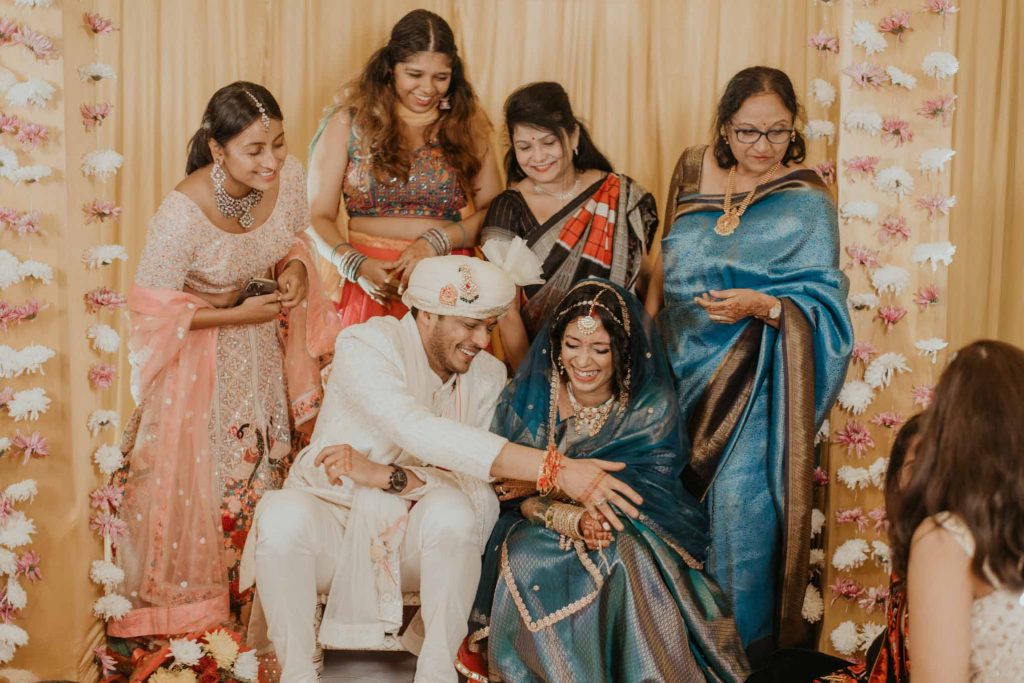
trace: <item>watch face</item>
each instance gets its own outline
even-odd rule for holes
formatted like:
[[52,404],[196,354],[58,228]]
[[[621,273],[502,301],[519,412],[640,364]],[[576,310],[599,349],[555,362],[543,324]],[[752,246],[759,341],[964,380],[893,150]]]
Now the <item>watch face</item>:
[[781,305],[777,304],[771,308],[769,312],[769,318],[774,320],[779,318],[781,314]]
[[389,482],[391,491],[396,492],[400,492],[404,490],[408,482],[408,477],[406,472],[404,469],[396,467],[391,474]]

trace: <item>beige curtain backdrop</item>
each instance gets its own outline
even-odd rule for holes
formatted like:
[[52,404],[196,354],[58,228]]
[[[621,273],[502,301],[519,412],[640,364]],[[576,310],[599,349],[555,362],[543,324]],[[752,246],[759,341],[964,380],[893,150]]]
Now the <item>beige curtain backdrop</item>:
[[949,341],[954,348],[980,337],[998,338],[1024,347],[1024,194],[1024,141],[1024,3],[1020,0],[965,0],[958,18],[958,38],[955,50],[962,64],[957,80],[958,110],[954,117],[953,146],[958,152],[953,164],[953,190],[958,203],[951,213],[950,239],[959,249],[949,272]]
[[[765,63],[788,71],[803,98],[810,79],[822,75],[821,57],[806,47],[807,37],[821,26],[837,26],[826,18],[842,0],[475,0],[62,0],[66,88],[77,88],[75,66],[95,59],[95,46],[82,44],[81,12],[97,9],[114,18],[122,30],[109,38],[100,57],[118,72],[108,144],[125,155],[116,191],[124,210],[119,226],[104,228],[103,241],[124,243],[132,259],[121,271],[119,289],[126,291],[145,238],[147,222],[164,196],[183,176],[186,143],[198,126],[205,103],[216,88],[240,78],[264,83],[282,104],[290,149],[302,162],[321,111],[341,83],[355,76],[371,52],[386,41],[391,25],[407,11],[422,6],[444,15],[454,28],[471,81],[499,130],[501,103],[517,85],[547,78],[564,83],[579,114],[615,165],[651,190],[662,205],[673,163],[684,146],[708,140],[713,107],[724,82],[740,67]],[[1013,195],[1023,159],[1013,136],[1022,127],[1021,10],[1019,0],[962,0],[957,52],[961,59],[953,188],[959,199],[951,229],[960,250],[949,279],[953,342],[987,333],[1024,343],[1020,264],[1024,259],[1024,240],[1009,227],[1024,220],[1024,202]],[[33,640],[18,652],[12,666],[32,670],[43,679],[96,680],[88,655],[103,631],[89,615],[89,604],[98,594],[85,578],[89,561],[99,556],[99,546],[87,531],[87,494],[95,485],[83,423],[95,403],[84,383],[80,288],[61,292],[63,304],[43,330],[53,333],[63,360],[61,372],[46,376],[65,388],[57,418],[67,423],[60,443],[72,470],[45,486],[30,513],[42,530],[35,545],[44,558],[45,582],[30,587],[30,607],[18,623],[28,629]],[[72,278],[80,274],[69,265],[80,254],[81,200],[70,188],[52,199],[52,209],[63,212],[71,240],[64,254]],[[68,159],[81,131],[70,102],[67,117]],[[122,362],[120,404],[123,420],[130,408]],[[0,462],[4,482],[17,475],[10,462]],[[811,161],[818,163],[827,149],[815,142]],[[45,480],[44,465],[33,464],[35,477]]]

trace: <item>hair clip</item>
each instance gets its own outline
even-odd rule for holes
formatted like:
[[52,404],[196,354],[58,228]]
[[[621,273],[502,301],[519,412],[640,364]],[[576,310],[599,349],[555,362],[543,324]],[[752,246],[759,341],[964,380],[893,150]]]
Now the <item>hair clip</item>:
[[260,101],[253,93],[246,89],[244,92],[255,104],[260,114],[260,120],[265,130],[270,130],[270,119],[263,104]]

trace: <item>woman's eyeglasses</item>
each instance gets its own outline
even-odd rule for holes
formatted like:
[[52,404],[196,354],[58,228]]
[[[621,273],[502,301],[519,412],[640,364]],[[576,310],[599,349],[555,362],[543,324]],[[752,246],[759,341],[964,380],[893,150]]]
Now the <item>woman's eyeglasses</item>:
[[754,144],[758,142],[762,136],[765,136],[771,144],[783,144],[792,141],[794,137],[794,129],[772,129],[767,131],[763,131],[755,128],[750,128],[744,127],[742,128],[732,127],[738,141],[743,144]]

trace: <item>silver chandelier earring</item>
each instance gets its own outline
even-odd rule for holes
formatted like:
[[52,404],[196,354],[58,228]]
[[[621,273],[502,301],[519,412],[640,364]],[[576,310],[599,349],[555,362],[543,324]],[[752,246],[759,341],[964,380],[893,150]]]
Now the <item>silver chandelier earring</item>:
[[439,102],[438,109],[446,111],[451,109],[450,98],[446,96],[441,98]]
[[219,159],[215,159],[210,175],[213,186],[215,204],[219,212],[227,218],[237,218],[242,229],[249,229],[254,223],[254,217],[250,211],[262,200],[263,192],[253,187],[244,197],[236,198],[231,196],[223,186],[227,176]]

